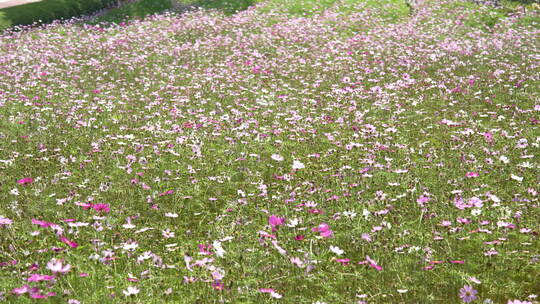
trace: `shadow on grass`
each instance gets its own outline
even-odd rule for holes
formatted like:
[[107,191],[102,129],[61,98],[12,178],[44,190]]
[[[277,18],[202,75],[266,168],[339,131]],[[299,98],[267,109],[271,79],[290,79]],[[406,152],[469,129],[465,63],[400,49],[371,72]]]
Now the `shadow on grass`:
[[12,24],[12,20],[7,17],[5,12],[1,12],[0,10],[0,30],[10,27]]
[[262,0],[140,0],[125,4],[120,7],[111,9],[102,15],[95,18],[88,23],[92,24],[104,22],[107,23],[118,23],[133,19],[139,19],[168,10],[179,12],[197,8],[210,9],[216,9],[221,11],[227,15],[231,15],[235,13],[246,9]]
[[58,19],[69,18],[82,15],[87,14],[106,7],[116,3],[116,0],[42,0],[44,1],[37,2],[11,7],[0,9],[0,29],[2,29],[14,25],[24,25],[33,24],[34,22],[43,23],[51,22]]
[[127,20],[144,18],[144,17],[169,10],[173,8],[171,0],[138,0],[140,1],[130,2],[116,8],[112,8],[103,14],[88,22],[92,24],[104,22],[109,23],[119,23]]

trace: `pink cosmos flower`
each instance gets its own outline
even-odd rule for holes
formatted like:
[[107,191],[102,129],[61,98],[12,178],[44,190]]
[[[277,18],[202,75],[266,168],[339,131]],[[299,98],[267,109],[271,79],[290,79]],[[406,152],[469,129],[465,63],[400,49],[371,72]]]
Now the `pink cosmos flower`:
[[77,248],[78,246],[79,245],[75,242],[70,240],[66,237],[64,236],[60,236],[60,238],[59,238],[61,242],[65,243],[67,245],[72,248]]
[[36,274],[32,274],[27,280],[28,282],[32,282],[49,281],[54,280],[55,277],[51,275]]
[[447,227],[452,225],[451,221],[447,220],[443,220],[440,225],[444,227]]
[[25,185],[33,183],[34,180],[31,178],[25,178],[18,180],[17,183],[24,186]]
[[13,221],[11,219],[0,216],[0,226],[7,225],[13,224],[12,223]]
[[362,233],[361,236],[362,239],[368,242],[372,242],[372,239],[370,234],[368,233]]
[[269,293],[271,297],[278,299],[283,297],[282,296],[282,295],[276,292],[275,291],[274,289],[270,288],[260,288],[259,291],[263,293]]
[[481,134],[485,137],[484,138],[489,144],[493,143],[493,134],[490,132],[486,132]]
[[325,223],[321,223],[318,227],[313,228],[312,231],[321,233],[320,234],[320,236],[328,238],[332,236],[333,235],[333,231],[330,229],[329,225]]
[[34,218],[31,220],[32,224],[35,224],[40,226],[40,227],[44,228],[51,227],[49,226],[54,225],[54,223],[49,222],[41,220],[39,220]]
[[214,280],[212,283],[212,287],[216,290],[223,290],[224,288],[224,287],[223,283],[219,280]]
[[463,199],[460,197],[456,197],[454,200],[454,204],[457,208],[461,210],[471,207],[469,204],[465,203]]
[[378,263],[367,255],[366,256],[366,261],[367,261],[369,266],[376,269],[378,271],[382,271],[383,268],[377,264]]
[[527,301],[522,301],[515,299],[517,300],[508,300],[507,304],[533,304],[533,302]]
[[170,195],[174,193],[174,190],[169,190],[167,191],[166,191],[162,193],[158,194],[158,196],[161,196]]
[[11,292],[17,295],[22,295],[28,292],[29,292],[30,289],[28,285],[26,285],[12,289],[12,291]]
[[30,293],[30,297],[34,299],[46,299],[47,297],[48,296],[41,293],[37,292],[35,293]]
[[422,206],[426,205],[424,204],[430,201],[430,197],[422,195],[423,196],[421,196],[417,199],[417,203]]
[[100,204],[95,204],[91,207],[98,212],[102,212],[102,211],[107,213],[110,212],[110,208],[108,204],[98,203]]
[[277,215],[271,215],[268,219],[268,221],[270,225],[272,228],[272,232],[274,232],[277,230],[277,226],[282,225],[285,223],[285,218],[281,218],[276,216]]
[[335,261],[340,263],[345,266],[348,265],[348,264],[350,260],[351,259],[336,259]]
[[53,272],[54,273],[65,273],[71,270],[71,265],[69,264],[63,264],[63,260],[59,260],[54,258],[52,260],[47,263],[47,268]]
[[466,177],[469,178],[475,178],[479,176],[480,175],[476,172],[468,172],[467,174],[466,172]]
[[2,267],[10,265],[14,265],[18,264],[18,261],[16,260],[10,260],[12,261],[4,262],[0,262],[0,267]]
[[483,201],[477,197],[473,197],[469,199],[469,205],[471,205],[475,207],[479,208],[483,207]]

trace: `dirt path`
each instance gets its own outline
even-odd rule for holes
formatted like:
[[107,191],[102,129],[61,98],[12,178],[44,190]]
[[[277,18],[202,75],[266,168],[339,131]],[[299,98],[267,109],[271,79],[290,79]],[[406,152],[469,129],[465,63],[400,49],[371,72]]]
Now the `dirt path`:
[[36,2],[43,1],[41,0],[0,0],[0,9],[10,7],[15,6]]

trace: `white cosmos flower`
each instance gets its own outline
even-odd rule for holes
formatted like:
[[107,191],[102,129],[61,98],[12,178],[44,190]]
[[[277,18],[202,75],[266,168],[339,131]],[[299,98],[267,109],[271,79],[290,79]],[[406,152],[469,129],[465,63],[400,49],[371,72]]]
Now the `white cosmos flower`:
[[130,286],[125,290],[123,292],[125,296],[128,296],[135,295],[139,293],[140,291],[137,287],[131,286]]
[[127,242],[123,244],[123,250],[128,251],[134,251],[137,247],[138,249],[138,243],[134,241],[130,241],[132,242]]
[[397,292],[403,294],[408,292],[408,289],[397,289]]
[[482,212],[482,210],[480,209],[473,209],[471,212],[471,213],[473,216],[477,216],[481,214]]
[[332,246],[331,244],[330,248],[330,252],[331,251],[336,254],[338,255],[342,255],[344,252],[345,251],[340,248],[336,246]]
[[296,227],[299,223],[299,219],[295,218],[294,219],[290,219],[288,224],[286,224],[287,227],[291,227],[292,228]]
[[293,163],[292,168],[295,169],[301,169],[305,168],[305,165],[301,162],[297,160],[294,160]]
[[221,242],[216,240],[217,241],[214,241],[212,245],[217,256],[219,257],[223,257],[226,252],[223,248],[221,244]]
[[272,159],[276,161],[279,161],[280,162],[284,160],[284,157],[278,154],[272,154],[271,156],[271,160]]
[[513,174],[512,173],[511,178],[519,182],[522,182],[523,179],[524,178]]
[[489,197],[492,201],[496,203],[500,203],[501,202],[500,198],[499,198],[495,195],[490,195]]
[[162,236],[167,239],[167,238],[171,238],[175,236],[175,233],[169,229],[168,228],[164,230],[162,230]]
[[532,168],[535,166],[532,163],[528,162],[524,162],[518,165],[519,166],[523,168]]

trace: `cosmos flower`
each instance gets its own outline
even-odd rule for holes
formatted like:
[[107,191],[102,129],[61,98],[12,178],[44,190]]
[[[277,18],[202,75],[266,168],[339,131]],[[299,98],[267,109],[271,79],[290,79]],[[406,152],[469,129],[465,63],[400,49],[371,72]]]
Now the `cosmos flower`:
[[47,264],[47,268],[53,272],[54,273],[65,273],[71,270],[71,265],[69,264],[63,264],[63,260],[61,260],[53,258]]
[[283,225],[285,222],[285,218],[281,218],[275,215],[271,215],[268,219],[268,222],[271,227],[272,227],[272,231],[274,232],[276,231],[278,226]]
[[473,287],[469,285],[465,285],[464,287],[460,289],[460,293],[459,295],[463,302],[468,303],[469,303],[477,299],[477,295],[476,297],[477,291]]
[[28,178],[23,178],[17,181],[17,183],[24,186],[25,185],[27,185],[33,183],[34,180],[32,178],[26,177]]
[[271,155],[271,159],[272,159],[276,161],[280,162],[284,160],[284,157],[278,154],[273,154]]
[[295,160],[294,159],[292,167],[294,171],[295,170],[306,168],[305,167],[305,165],[301,162],[297,160]]
[[523,301],[515,299],[516,300],[508,300],[507,304],[533,304],[533,302],[527,301]]
[[278,299],[282,298],[282,295],[276,292],[274,289],[270,288],[261,288],[258,290],[262,293],[269,293],[271,297]]
[[344,250],[343,250],[337,246],[332,246],[332,244],[329,248],[331,252],[335,253],[337,255],[342,255],[344,252]]
[[49,281],[54,280],[55,277],[51,275],[36,274],[32,274],[27,280],[28,282],[32,282]]
[[12,224],[13,221],[11,219],[1,216],[0,217],[0,226],[2,226],[7,225],[5,226]]
[[138,288],[134,286],[130,286],[125,290],[123,290],[123,294],[128,297],[133,295],[137,295],[140,291],[139,288]]
[[325,223],[322,223],[318,226],[312,229],[312,231],[321,233],[320,234],[320,236],[327,238],[331,237],[333,235],[333,231],[330,229],[329,225]]

